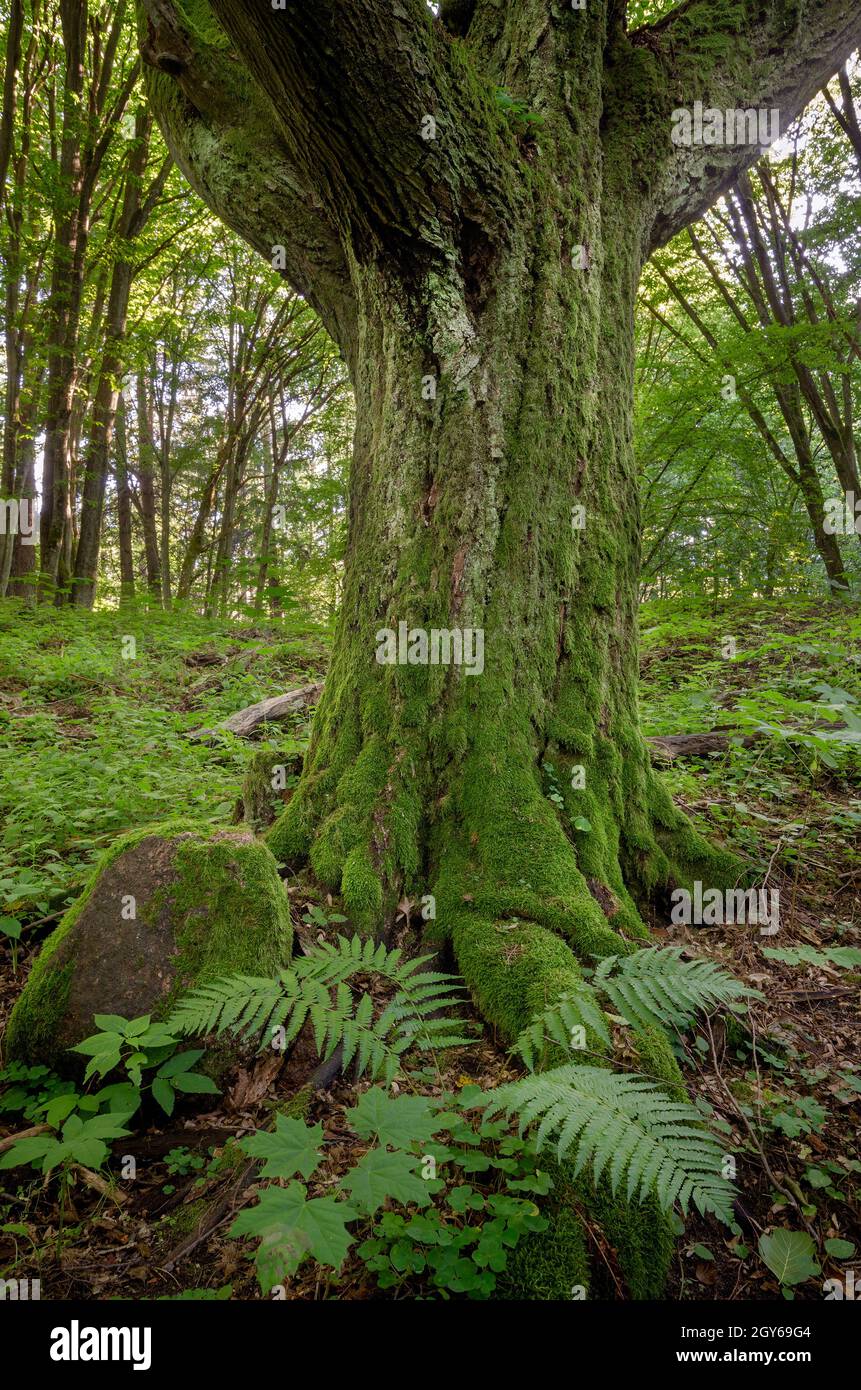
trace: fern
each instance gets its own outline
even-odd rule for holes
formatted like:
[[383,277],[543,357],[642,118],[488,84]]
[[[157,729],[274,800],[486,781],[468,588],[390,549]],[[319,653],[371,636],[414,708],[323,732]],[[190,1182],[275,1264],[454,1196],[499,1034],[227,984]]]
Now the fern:
[[[437,1016],[460,1000],[463,993],[454,976],[421,970],[429,956],[403,961],[401,951],[357,937],[319,944],[306,956],[297,958],[289,969],[281,969],[273,979],[238,975],[215,979],[186,994],[176,1005],[170,1024],[184,1034],[230,1033],[234,1036],[263,1039],[278,1028],[284,1028],[283,1048],[292,1043],[308,1022],[320,1057],[327,1061],[341,1044],[345,1069],[355,1061],[356,1075],[393,1079],[403,1053],[413,1046],[428,1052],[444,1047],[468,1045],[469,1040],[461,1035],[462,1020]],[[364,992],[356,999],[349,982],[359,975],[374,975],[394,985],[397,993],[375,1020],[372,996]]]
[[610,1041],[601,995],[613,1011],[634,1027],[668,1026],[680,1029],[688,1026],[698,1012],[733,1004],[746,997],[762,997],[708,960],[683,961],[680,948],[645,948],[625,957],[615,956],[604,959],[597,968],[591,983],[581,982],[575,990],[569,990],[540,1014],[519,1034],[513,1049],[533,1071],[537,1056],[547,1041],[570,1047],[571,1028],[582,1023],[608,1046]]
[[723,1154],[717,1139],[703,1128],[700,1114],[693,1105],[669,1099],[658,1087],[641,1077],[597,1068],[570,1064],[496,1088],[483,1103],[490,1113],[517,1117],[521,1132],[537,1122],[534,1140],[539,1150],[554,1143],[559,1161],[575,1151],[574,1168],[579,1174],[590,1161],[596,1183],[606,1174],[615,1193],[625,1177],[628,1202],[635,1194],[642,1198],[653,1192],[666,1211],[678,1203],[685,1212],[691,1200],[702,1214],[712,1212],[729,1224],[735,1189],[722,1175]]
[[576,987],[562,994],[555,1003],[533,1018],[532,1022],[520,1033],[512,1050],[519,1055],[530,1070],[535,1070],[537,1056],[548,1042],[558,1043],[566,1051],[570,1049],[572,1029],[579,1026],[589,1029],[608,1047],[611,1040],[606,1018],[599,1004],[596,993],[586,981],[580,981]]
[[624,957],[608,957],[599,964],[593,979],[594,986],[605,995],[615,1010],[634,1026],[666,1025],[681,1029],[688,1026],[699,1012],[713,1009],[718,1005],[729,1006],[746,997],[760,996],[708,959],[681,960],[681,948],[646,948]]

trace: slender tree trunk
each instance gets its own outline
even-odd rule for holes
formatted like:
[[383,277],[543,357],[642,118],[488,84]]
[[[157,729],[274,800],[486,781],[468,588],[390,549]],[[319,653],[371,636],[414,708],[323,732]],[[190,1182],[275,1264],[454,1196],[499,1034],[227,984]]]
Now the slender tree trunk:
[[132,532],[132,504],[129,486],[125,402],[122,391],[118,404],[116,427],[115,471],[117,495],[118,539],[120,562],[120,607],[126,606],[135,602],[135,583]]
[[159,542],[157,533],[154,477],[155,469],[155,452],[151,394],[147,389],[145,373],[139,372],[137,378],[138,466],[141,520],[143,529],[148,593],[159,606],[162,601],[162,583]]
[[204,549],[206,532],[215,502],[219,482],[228,459],[228,445],[223,443],[215,462],[206,478],[191,534],[188,539],[177,585],[177,598],[183,602],[189,598],[194,580],[198,561]]
[[259,564],[255,590],[254,607],[255,612],[263,613],[265,599],[272,541],[275,508],[277,504],[281,458],[277,440],[277,431],[274,408],[274,403],[270,402],[269,421],[269,446],[264,475],[264,505],[259,552]]
[[123,364],[123,343],[133,271],[129,262],[117,261],[114,266],[106,322],[106,341],[95,400],[86,458],[79,534],[70,599],[75,606],[91,608],[94,600],[98,569],[103,511],[111,445],[120,393],[120,381]]
[[68,577],[65,568],[68,535],[71,527],[71,476],[70,433],[75,384],[75,354],[83,279],[84,252],[87,238],[87,215],[82,203],[84,172],[82,155],[83,125],[80,99],[84,90],[84,60],[88,15],[87,0],[61,0],[60,8],[66,68],[62,143],[58,187],[58,201],[48,318],[49,328],[46,420],[40,536],[42,583],[45,596],[53,594],[58,583],[62,587]]
[[38,406],[41,372],[21,407],[16,436],[16,470],[15,493],[21,500],[26,502],[32,529],[27,537],[19,534],[8,557],[10,565],[7,588],[8,595],[22,599],[27,607],[35,607],[37,595],[37,573],[36,544],[38,537],[36,518],[37,492],[35,478],[35,460],[36,450],[35,423],[38,418]]

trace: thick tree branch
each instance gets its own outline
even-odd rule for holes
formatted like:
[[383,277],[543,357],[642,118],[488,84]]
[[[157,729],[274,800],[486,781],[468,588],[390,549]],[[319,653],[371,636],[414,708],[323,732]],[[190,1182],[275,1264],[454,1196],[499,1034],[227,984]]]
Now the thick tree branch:
[[209,0],[210,7],[278,116],[282,135],[301,178],[317,191],[331,218],[340,224],[360,258],[380,250],[396,256],[421,244],[433,249],[450,245],[449,231],[465,213],[489,232],[503,222],[507,210],[500,190],[498,121],[488,111],[488,93],[458,70],[450,39],[422,0],[316,0],[274,11],[269,0]]
[[[139,29],[149,97],[173,156],[192,186],[217,215],[272,263],[282,264],[289,283],[312,304],[349,361],[355,350],[356,328],[352,287],[337,230],[299,168],[287,143],[281,137],[276,113],[212,21],[205,35],[188,22],[175,0],[138,0]],[[276,248],[284,248],[281,262]]]
[[861,42],[861,7],[856,0],[732,0],[690,0],[662,21],[632,34],[632,43],[652,59],[652,81],[642,105],[654,132],[666,132],[666,144],[656,141],[657,174],[652,187],[649,250],[659,246],[700,215],[762,155],[759,143],[673,144],[672,112],[701,102],[705,110],[779,112],[779,132],[784,133],[814,95]]

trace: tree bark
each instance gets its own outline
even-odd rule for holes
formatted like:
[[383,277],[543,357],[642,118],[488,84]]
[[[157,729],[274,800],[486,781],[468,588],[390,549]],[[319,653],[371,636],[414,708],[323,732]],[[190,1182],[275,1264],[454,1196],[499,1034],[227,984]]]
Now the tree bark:
[[138,474],[140,494],[140,511],[144,540],[147,587],[150,596],[159,606],[162,602],[162,587],[161,560],[156,517],[155,482],[155,450],[151,395],[147,388],[146,374],[142,371],[137,374]]
[[[98,72],[93,73],[90,106],[85,112],[85,57],[89,18],[88,0],[59,0],[65,62],[63,124],[55,213],[55,228],[48,314],[48,361],[40,545],[41,590],[44,596],[59,599],[70,581],[73,534],[72,422],[78,369],[77,350],[92,199],[98,173],[137,76],[136,66],[131,68],[109,113],[104,110],[124,20],[126,0],[116,0],[104,44]],[[97,124],[106,117],[102,130]]]
[[117,496],[118,538],[120,565],[120,607],[135,604],[135,581],[132,536],[132,506],[129,485],[126,427],[125,399],[121,390],[118,404],[116,426],[115,472]]
[[[697,878],[719,886],[736,881],[739,863],[697,836],[653,771],[637,715],[638,497],[631,438],[634,300],[643,257],[699,211],[756,157],[751,150],[675,152],[668,130],[679,89],[696,98],[695,73],[720,96],[742,71],[756,101],[797,109],[861,35],[861,18],[849,0],[819,0],[801,32],[781,36],[784,58],[775,60],[777,9],[757,3],[739,34],[738,7],[692,0],[680,33],[674,21],[629,38],[618,0],[594,0],[582,12],[541,0],[476,0],[462,40],[453,38],[420,0],[322,0],[280,11],[245,0],[210,0],[230,50],[204,45],[170,0],[143,0],[150,93],[179,161],[211,205],[259,247],[282,243],[291,282],[308,286],[349,363],[357,404],[344,591],[329,670],[298,789],[269,835],[273,851],[292,867],[307,861],[361,929],[375,933],[394,916],[403,891],[435,899],[435,937],[447,936],[481,1013],[507,1040],[579,977],[579,966],[649,938],[636,902]],[[252,206],[240,146],[269,130]],[[638,1041],[645,1068],[677,1077],[666,1043]],[[430,664],[432,632],[455,633],[451,649]],[[457,663],[455,640],[473,634],[472,661]],[[402,662],[398,632],[414,633]],[[395,634],[394,664],[383,639],[386,629]]]
[[133,242],[145,226],[161,194],[172,163],[169,159],[163,164],[145,194],[142,187],[148,157],[152,118],[142,107],[136,114],[134,140],[123,188],[123,200],[115,235],[117,245],[104,324],[104,339],[84,469],[80,524],[70,598],[73,605],[91,608],[94,600],[98,569],[102,522],[110,453],[125,363],[125,342],[129,300],[136,269],[132,259]]

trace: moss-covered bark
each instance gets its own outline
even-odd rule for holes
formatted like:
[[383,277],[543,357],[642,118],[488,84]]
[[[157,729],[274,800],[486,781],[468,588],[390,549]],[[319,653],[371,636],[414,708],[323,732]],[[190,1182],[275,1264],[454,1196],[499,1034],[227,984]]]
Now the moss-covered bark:
[[[318,0],[277,13],[244,0],[140,0],[151,96],[178,160],[210,205],[260,249],[283,243],[292,284],[310,292],[349,362],[358,404],[345,594],[329,673],[299,787],[267,838],[278,859],[310,866],[365,932],[380,932],[403,892],[435,897],[434,935],[448,937],[482,1014],[506,1041],[596,957],[627,950],[647,935],[637,904],[696,877],[718,887],[736,879],[738,864],[695,834],[653,773],[638,725],[636,611],[640,524],[631,437],[634,297],[643,257],[701,210],[758,155],[756,150],[677,149],[670,139],[670,113],[681,102],[781,106],[782,128],[861,33],[855,0],[811,0],[803,25],[776,1],[742,10],[730,0],[691,0],[664,23],[629,37],[622,0],[594,0],[578,11],[562,0],[445,3],[439,23],[422,2]],[[667,1224],[648,1206],[631,1213],[599,1192],[586,1203],[613,1244],[635,1297],[657,1293],[670,1250]],[[380,630],[483,632],[482,671],[446,664],[379,664]],[[640,1065],[674,1091],[682,1084],[665,1041],[640,1037]],[[572,1269],[582,1262],[579,1240],[571,1243]]]
[[[580,967],[647,937],[636,902],[696,876],[711,884],[735,882],[739,865],[699,839],[652,772],[637,714],[638,499],[630,430],[633,302],[639,269],[638,234],[605,170],[587,156],[602,116],[596,99],[580,109],[581,139],[569,133],[558,150],[544,128],[540,168],[533,138],[504,127],[498,136],[520,152],[521,207],[501,246],[464,224],[446,259],[403,278],[377,266],[356,266],[361,345],[355,382],[358,414],[345,594],[330,668],[299,787],[267,839],[277,858],[295,867],[307,861],[363,931],[379,932],[403,893],[437,900],[432,933],[447,938],[481,1012],[505,1042],[579,976]],[[654,1206],[628,1212],[623,1203],[584,1193],[582,1199],[614,1243],[634,1296],[657,1295],[671,1248],[668,1228]],[[484,669],[377,662],[380,631],[482,629]],[[653,1039],[648,1071],[677,1086],[678,1074],[667,1045]],[[557,1261],[551,1249],[534,1240],[522,1271]],[[566,186],[557,178],[561,164],[572,172]]]

